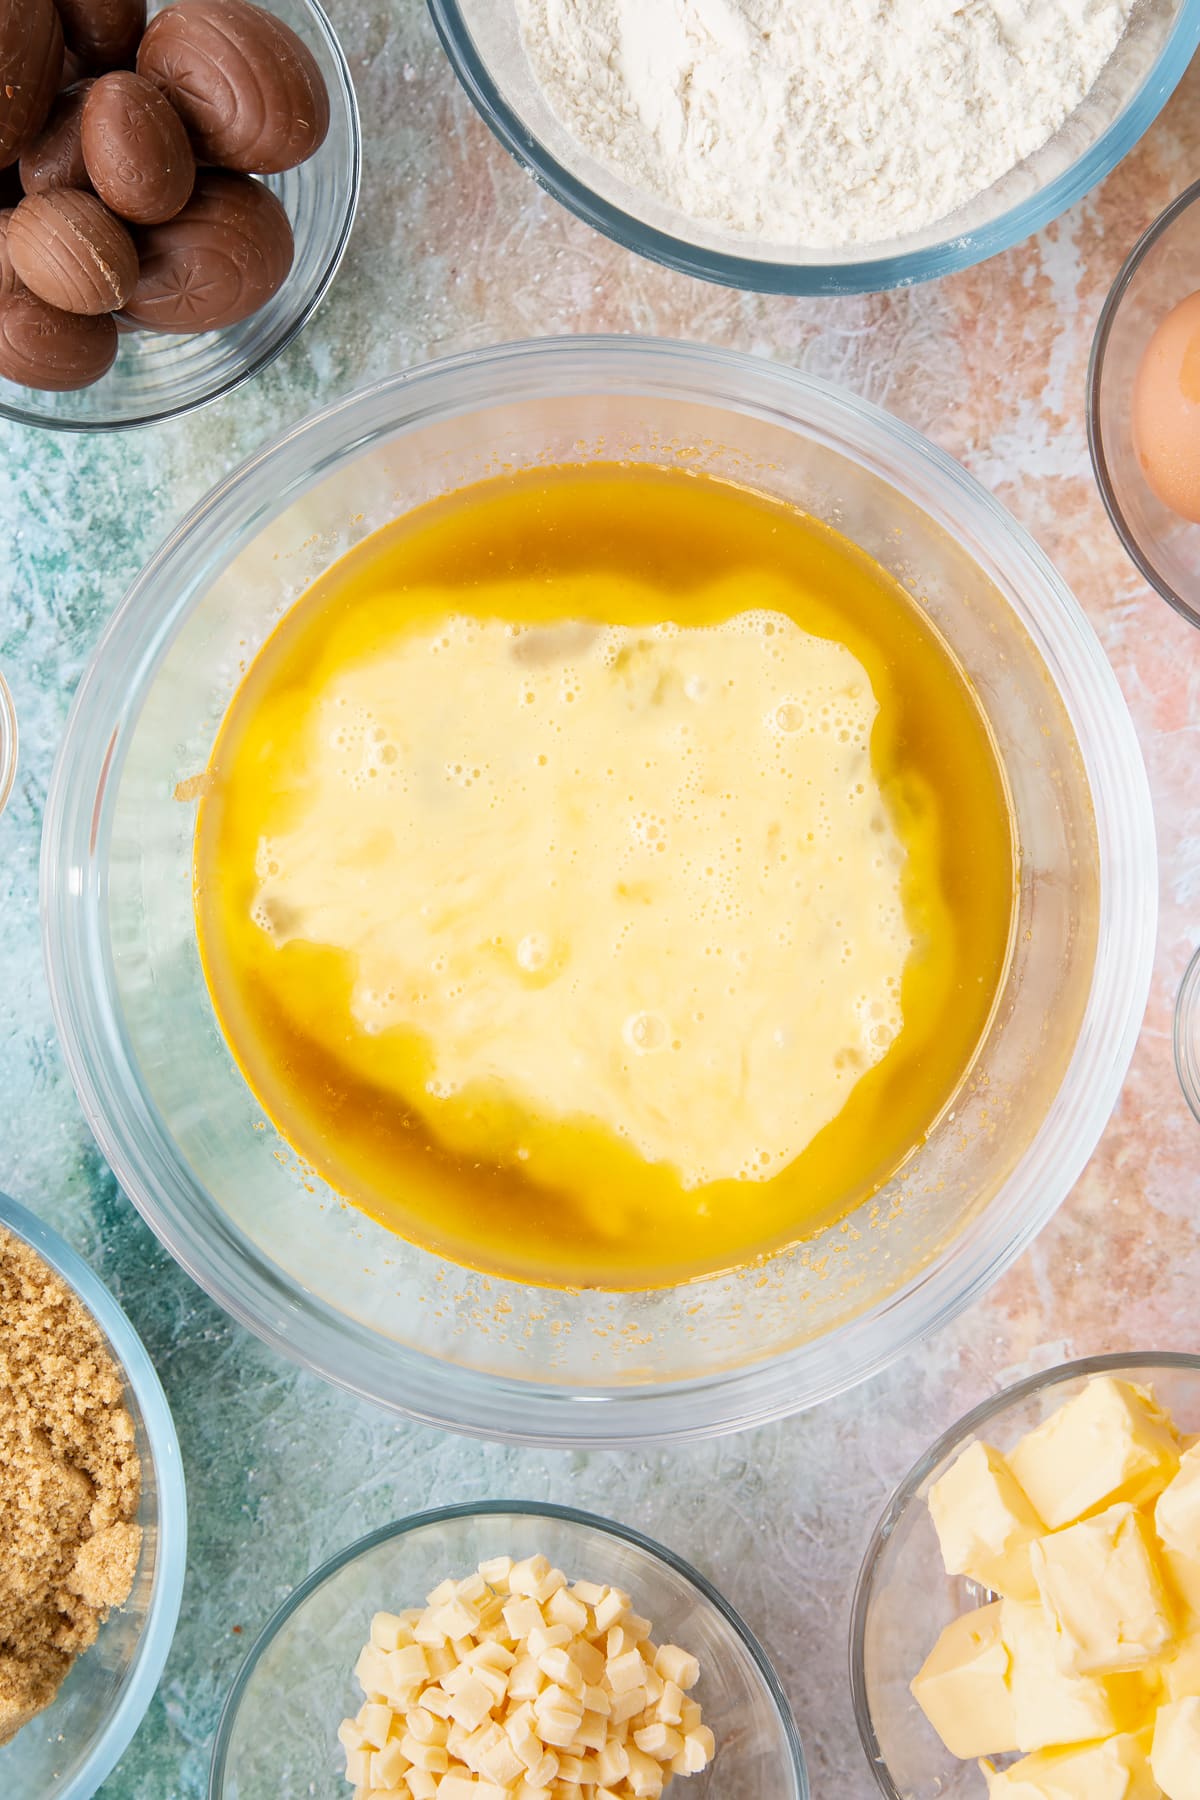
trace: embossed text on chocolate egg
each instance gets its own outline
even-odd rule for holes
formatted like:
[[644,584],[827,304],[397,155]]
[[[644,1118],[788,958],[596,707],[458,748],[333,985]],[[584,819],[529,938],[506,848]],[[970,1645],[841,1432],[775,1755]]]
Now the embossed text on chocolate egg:
[[8,240],[14,268],[30,290],[50,305],[69,312],[92,315],[119,310],[133,292],[138,276],[137,253],[130,235],[96,196],[70,189],[58,188],[26,197],[15,210],[9,229]]
[[146,23],[146,0],[56,0],[67,45],[90,70],[99,71],[132,66]]
[[195,160],[182,122],[161,91],[151,81],[125,70],[107,73],[92,85],[82,118],[82,149],[88,176],[102,200],[118,216],[138,224],[157,224],[172,218],[190,197],[195,177]]
[[191,200],[172,221],[139,231],[140,273],[135,291],[124,310],[125,318],[153,330],[192,334],[233,325],[261,308],[281,286],[290,269],[294,250],[292,232],[284,207],[266,187],[246,176],[207,169],[199,171]]
[[64,392],[92,385],[104,375],[115,360],[118,344],[116,328],[111,316],[71,314],[49,306],[33,294],[23,293],[0,301],[0,376],[27,387]]
[[24,146],[43,126],[60,82],[64,49],[62,27],[53,0],[0,0],[0,169],[16,161]]
[[138,52],[137,70],[161,88],[183,118],[200,161],[248,173],[277,173],[294,167],[312,155],[326,137],[330,114],[328,94],[318,65],[305,43],[281,20],[244,0],[180,0],[152,18]]
[[85,80],[61,92],[55,100],[43,129],[23,150],[20,159],[20,176],[25,195],[60,187],[87,189],[91,186],[83,157],[81,137],[81,119],[84,103],[94,82]]

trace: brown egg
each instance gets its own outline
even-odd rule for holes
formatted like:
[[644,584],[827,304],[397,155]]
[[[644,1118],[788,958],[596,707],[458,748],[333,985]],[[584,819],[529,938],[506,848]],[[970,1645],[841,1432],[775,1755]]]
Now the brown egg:
[[91,186],[83,155],[81,136],[81,122],[84,103],[93,83],[86,80],[61,92],[55,100],[43,129],[22,151],[19,167],[24,194],[40,193],[59,186],[87,190]]
[[130,235],[94,195],[62,188],[26,197],[14,211],[7,238],[15,270],[31,291],[51,306],[76,314],[96,315],[121,308],[132,293],[139,277],[137,253]]
[[110,368],[117,354],[117,330],[110,315],[87,316],[59,311],[28,292],[0,301],[0,376],[27,387],[63,392],[88,386],[99,380]]
[[329,100],[323,77],[309,49],[285,23],[245,0],[180,0],[152,18],[138,52],[137,70],[161,88],[184,120],[199,161],[249,173],[279,173],[308,159],[322,143],[329,126]]
[[82,151],[90,181],[109,209],[126,220],[145,225],[161,223],[175,216],[190,196],[195,178],[195,161],[183,123],[160,90],[135,72],[115,71],[94,82],[82,114]]
[[28,292],[13,266],[7,242],[8,227],[13,215],[13,209],[0,210],[0,302],[16,295]]
[[24,145],[42,129],[59,86],[63,60],[63,35],[59,17],[52,0],[0,0],[0,169],[16,161]]
[[57,0],[66,46],[93,72],[133,66],[139,43],[146,26],[146,0]]
[[1175,306],[1158,325],[1143,355],[1135,380],[1132,401],[1133,448],[1148,484],[1164,505],[1189,520],[1200,522],[1200,293],[1195,293]]
[[214,170],[200,170],[191,199],[171,222],[139,231],[140,273],[135,291],[124,310],[125,320],[159,331],[193,333],[230,326],[258,310],[280,288],[290,269],[295,245],[285,209],[267,188],[245,176]]

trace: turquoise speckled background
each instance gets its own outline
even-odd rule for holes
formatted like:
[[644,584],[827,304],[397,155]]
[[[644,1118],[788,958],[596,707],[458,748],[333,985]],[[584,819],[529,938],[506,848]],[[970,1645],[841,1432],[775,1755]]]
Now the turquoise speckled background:
[[[1145,590],[1111,538],[1088,472],[1081,411],[1087,347],[1103,295],[1133,237],[1200,166],[1200,83],[1194,74],[1140,149],[1094,196],[1034,242],[941,285],[872,298],[801,302],[724,293],[639,263],[568,217],[505,158],[458,93],[419,0],[347,0],[333,8],[360,92],[367,148],[363,206],[343,274],[317,320],[263,377],[217,406],[174,424],[122,437],[73,438],[0,427],[0,656],[21,716],[22,764],[14,800],[0,823],[0,1184],[60,1227],[111,1285],[146,1340],[175,1411],[190,1487],[192,1545],[181,1623],[164,1680],[140,1733],[103,1792],[106,1800],[198,1800],[219,1708],[244,1649],[278,1601],[313,1565],[362,1531],[420,1506],[475,1497],[551,1497],[614,1513],[696,1560],[747,1617],[779,1666],[801,1723],[817,1800],[867,1800],[874,1791],[854,1734],[844,1670],[849,1594],[870,1526],[890,1486],[937,1431],[999,1383],[1068,1354],[1136,1346],[1194,1348],[1200,1136],[1174,1085],[1169,1046],[1170,1003],[1200,921],[1200,800],[1194,778],[1200,714],[1200,640]],[[1091,614],[1119,671],[1146,749],[1160,822],[1164,922],[1150,1011],[1124,1099],[1088,1172],[1053,1227],[982,1305],[891,1373],[811,1415],[724,1442],[658,1453],[567,1455],[489,1447],[399,1423],[297,1371],[225,1319],[170,1261],[118,1191],[86,1132],[56,1047],[38,943],[37,839],[51,763],[74,685],[107,616],[159,537],[240,457],[324,399],[432,355],[503,339],[574,329],[636,330],[734,344],[840,379],[931,433],[1000,493],[1057,559]]]

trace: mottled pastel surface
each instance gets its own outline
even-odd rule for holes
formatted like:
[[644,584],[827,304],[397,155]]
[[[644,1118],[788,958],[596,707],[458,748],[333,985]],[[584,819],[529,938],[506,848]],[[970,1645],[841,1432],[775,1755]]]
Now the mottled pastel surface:
[[[475,1497],[549,1497],[603,1510],[641,1526],[696,1561],[742,1611],[776,1660],[801,1725],[818,1800],[866,1800],[875,1791],[854,1734],[845,1673],[849,1597],[870,1526],[891,1485],[941,1428],[1010,1377],[1074,1354],[1131,1347],[1198,1349],[1200,1134],[1175,1084],[1170,1040],[1173,999],[1200,922],[1200,638],[1146,589],[1110,532],[1088,469],[1082,394],[1091,333],[1106,290],[1134,237],[1200,169],[1200,66],[1132,157],[1087,201],[1031,243],[944,283],[879,297],[802,301],[726,293],[640,263],[573,220],[508,161],[458,92],[419,0],[350,0],[336,10],[363,107],[366,149],[364,202],[344,270],[319,317],[264,377],[219,405],[176,424],[108,440],[0,430],[0,658],[21,715],[22,765],[14,800],[0,824],[0,1184],[59,1226],[111,1284],[150,1346],[176,1414],[191,1491],[191,1556],[181,1624],[162,1687],[137,1738],[103,1792],[107,1800],[198,1800],[219,1707],[247,1643],[289,1588],[317,1562],[366,1529],[420,1506]],[[889,1374],[810,1415],[723,1442],[658,1453],[566,1455],[495,1448],[400,1424],[298,1372],[226,1319],[169,1260],[116,1189],[85,1128],[55,1042],[39,949],[36,888],[38,834],[50,767],[72,689],[108,614],[161,535],[239,458],[316,404],[372,378],[440,353],[523,336],[581,330],[647,331],[738,346],[834,378],[895,411],[960,458],[1013,509],[1064,571],[1111,654],[1145,748],[1158,816],[1162,887],[1161,935],[1149,1012],[1125,1092],[1096,1156],[1056,1222],[984,1302]]]

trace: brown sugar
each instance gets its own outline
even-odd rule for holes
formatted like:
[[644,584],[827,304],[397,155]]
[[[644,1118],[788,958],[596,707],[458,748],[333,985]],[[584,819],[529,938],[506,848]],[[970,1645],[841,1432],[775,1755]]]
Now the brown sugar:
[[108,1610],[128,1600],[140,1552],[141,1531],[135,1522],[141,1490],[141,1470],[121,1376],[92,1317],[60,1278],[24,1243],[0,1229],[0,1745],[51,1702],[76,1656],[91,1645]]

